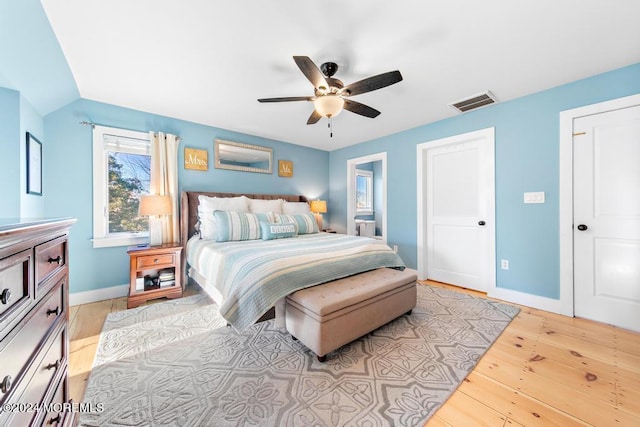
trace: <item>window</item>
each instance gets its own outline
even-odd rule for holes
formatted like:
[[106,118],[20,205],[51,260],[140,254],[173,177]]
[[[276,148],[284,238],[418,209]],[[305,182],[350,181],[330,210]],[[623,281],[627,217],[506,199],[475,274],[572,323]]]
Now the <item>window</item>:
[[139,196],[149,193],[151,159],[149,134],[139,132],[99,126],[93,126],[93,180],[94,230],[93,237],[94,247],[124,246],[143,243],[148,240],[148,218],[138,216]]
[[373,172],[371,171],[356,169],[355,179],[356,195],[356,215],[369,215],[373,214]]

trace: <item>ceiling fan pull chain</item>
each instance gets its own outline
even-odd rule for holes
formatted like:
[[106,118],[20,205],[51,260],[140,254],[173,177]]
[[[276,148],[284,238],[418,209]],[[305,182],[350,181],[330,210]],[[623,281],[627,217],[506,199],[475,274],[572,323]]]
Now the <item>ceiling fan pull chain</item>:
[[330,116],[329,119],[328,127],[330,131],[330,138],[334,137],[333,136],[332,127],[332,119]]

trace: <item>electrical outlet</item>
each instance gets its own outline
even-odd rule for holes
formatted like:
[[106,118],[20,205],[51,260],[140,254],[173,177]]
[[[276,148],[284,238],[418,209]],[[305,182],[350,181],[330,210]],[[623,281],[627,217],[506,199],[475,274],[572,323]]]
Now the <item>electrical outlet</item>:
[[505,270],[509,270],[509,260],[506,260],[502,259],[501,262],[501,269]]
[[393,245],[393,250],[396,254],[398,251],[398,247],[397,245]]

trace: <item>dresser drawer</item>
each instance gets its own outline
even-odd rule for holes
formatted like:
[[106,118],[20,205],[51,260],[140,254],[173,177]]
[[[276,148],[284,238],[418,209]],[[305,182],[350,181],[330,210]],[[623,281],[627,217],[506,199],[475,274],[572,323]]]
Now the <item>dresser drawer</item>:
[[47,412],[37,423],[43,426],[52,427],[65,425],[69,425],[74,414],[68,410],[74,407],[69,404],[67,377],[65,376],[58,385],[51,401],[51,403],[54,405],[50,406],[51,411]]
[[42,244],[35,247],[35,281],[37,286],[63,268],[67,263],[66,257],[67,255],[67,240],[66,235]]
[[22,324],[17,326],[2,342],[0,346],[0,382],[9,382],[13,385],[7,390],[0,390],[0,402],[4,402],[6,397],[11,393],[11,389],[21,381],[29,364],[34,360],[35,355],[34,351],[39,348],[42,341],[49,330],[59,317],[66,315],[63,304],[64,297],[62,284],[66,280],[64,276],[58,280],[59,286],[55,289],[27,315],[27,320]]
[[40,405],[48,402],[49,397],[45,400],[48,391],[61,377],[66,370],[65,346],[66,334],[66,326],[60,322],[56,333],[47,341],[41,353],[37,355],[33,365],[28,369],[27,374],[22,382],[16,385],[16,393],[9,399],[7,406],[15,408],[9,413],[2,414],[0,425],[3,425],[10,421],[9,425],[23,426],[32,425],[39,415],[42,420],[44,413]]
[[0,260],[0,340],[4,337],[26,312],[33,302],[33,290],[31,284],[31,268],[32,258],[30,249]]
[[137,257],[137,269],[140,270],[147,268],[152,268],[161,267],[167,265],[175,265],[175,254],[160,254],[158,255],[154,255]]
[[38,358],[36,367],[28,373],[33,375],[26,379],[28,383],[25,390],[21,395],[20,402],[28,403],[37,402],[44,402],[45,395],[51,386],[54,385],[53,381],[57,376],[59,379],[58,373],[65,370],[67,361],[65,357],[66,328],[62,328],[52,339],[48,341],[44,349],[46,352],[43,358]]

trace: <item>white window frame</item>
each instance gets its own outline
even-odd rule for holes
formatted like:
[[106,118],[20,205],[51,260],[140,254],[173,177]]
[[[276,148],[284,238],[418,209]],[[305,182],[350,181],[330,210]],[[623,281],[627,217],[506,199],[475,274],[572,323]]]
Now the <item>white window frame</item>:
[[149,237],[148,231],[127,233],[108,233],[108,158],[105,140],[106,135],[117,137],[140,140],[140,147],[127,146],[118,151],[136,154],[150,154],[150,138],[148,133],[94,125],[93,130],[93,248],[135,245],[148,243]]
[[[355,209],[356,215],[373,215],[374,211],[373,204],[373,172],[368,170],[356,169],[354,179],[355,199],[354,197]],[[369,181],[367,199],[367,204],[369,207],[365,209],[357,208],[357,182],[359,176],[365,177]]]

